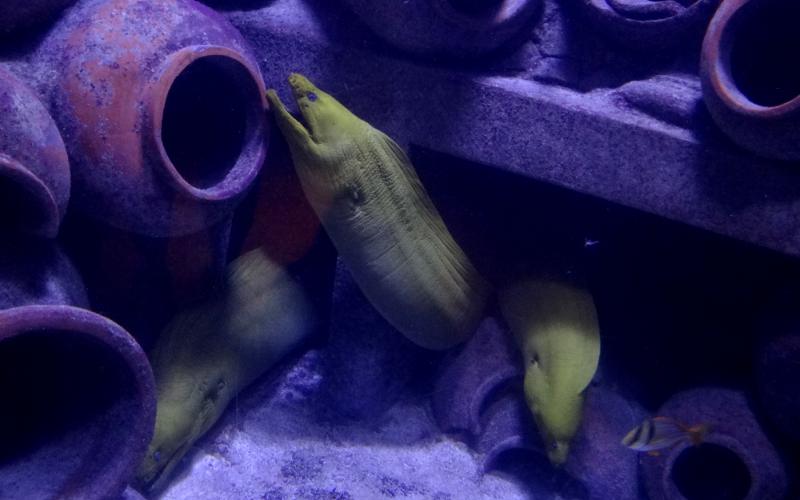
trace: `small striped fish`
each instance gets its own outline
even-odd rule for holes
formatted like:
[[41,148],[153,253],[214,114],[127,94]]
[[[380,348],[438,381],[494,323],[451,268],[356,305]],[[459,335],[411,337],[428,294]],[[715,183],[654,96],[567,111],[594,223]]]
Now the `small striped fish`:
[[646,420],[627,434],[622,440],[622,444],[634,450],[644,452],[653,452],[670,447],[686,439],[694,445],[700,444],[708,431],[708,425],[702,424],[689,427],[669,417],[654,417]]

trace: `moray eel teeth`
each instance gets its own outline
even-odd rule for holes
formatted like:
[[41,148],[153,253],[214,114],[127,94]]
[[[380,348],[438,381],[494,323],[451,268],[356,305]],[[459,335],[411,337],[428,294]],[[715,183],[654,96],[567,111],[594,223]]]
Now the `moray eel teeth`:
[[414,343],[430,349],[446,349],[466,340],[480,321],[488,291],[488,286],[449,232],[404,151],[387,136],[353,114],[333,97],[318,88],[302,75],[291,74],[289,84],[306,126],[289,114],[274,91],[270,90],[267,95],[277,122],[287,141],[305,194],[358,285],[375,308],[391,324]]

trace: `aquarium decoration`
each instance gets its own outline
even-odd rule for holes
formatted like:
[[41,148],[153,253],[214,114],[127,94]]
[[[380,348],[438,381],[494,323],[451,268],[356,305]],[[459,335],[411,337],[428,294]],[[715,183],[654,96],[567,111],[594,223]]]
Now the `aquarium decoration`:
[[77,3],[53,28],[31,59],[43,81],[38,83],[49,102],[70,154],[77,210],[114,227],[149,236],[169,237],[198,231],[230,214],[261,168],[266,148],[267,131],[263,81],[247,42],[218,14],[194,2],[173,1],[161,2],[120,0]]
[[795,111],[800,87],[790,56],[800,47],[798,7],[790,0],[5,0],[0,11],[0,499],[353,499],[366,498],[652,500],[775,500],[800,498],[800,391],[800,179]]
[[793,2],[756,0],[730,0],[722,3],[708,27],[702,48],[701,76],[705,101],[712,116],[720,129],[741,146],[763,156],[784,160],[796,160],[800,158],[800,151],[797,144],[797,93],[800,83],[800,76],[792,69],[784,66],[787,55],[800,40],[795,28],[795,22],[800,16],[800,7]]
[[22,232],[53,239],[57,234],[66,211],[70,193],[70,165],[62,138],[52,118],[35,93],[11,73],[0,68],[0,207],[4,230],[16,229]]

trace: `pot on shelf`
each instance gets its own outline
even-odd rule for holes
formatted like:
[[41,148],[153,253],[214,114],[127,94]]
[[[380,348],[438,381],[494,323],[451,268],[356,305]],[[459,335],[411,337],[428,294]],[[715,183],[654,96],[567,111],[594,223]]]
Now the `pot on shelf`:
[[796,30],[800,18],[800,4],[789,0],[726,0],[720,6],[709,25],[703,44],[700,72],[705,103],[715,122],[724,133],[740,146],[765,157],[783,160],[800,160],[800,74],[792,63],[795,49],[800,43],[800,31]]
[[0,415],[0,490],[4,498],[74,498],[103,499],[120,495],[132,477],[152,435],[155,415],[155,390],[152,372],[144,352],[127,332],[108,319],[85,309],[87,301],[80,277],[65,256],[50,242],[32,241],[19,237],[0,243],[0,388],[3,410]]

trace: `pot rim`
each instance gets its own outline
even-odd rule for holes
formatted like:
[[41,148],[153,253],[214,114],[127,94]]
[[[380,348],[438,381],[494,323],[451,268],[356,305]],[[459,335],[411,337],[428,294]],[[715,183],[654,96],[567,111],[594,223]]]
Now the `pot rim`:
[[735,16],[740,15],[740,10],[753,3],[762,0],[724,0],[709,24],[702,46],[702,65],[705,75],[705,79],[717,97],[732,111],[741,115],[759,118],[780,118],[791,113],[800,108],[800,95],[793,98],[776,106],[766,106],[757,104],[751,100],[739,90],[732,77],[729,66],[730,46],[723,46],[730,34],[730,30],[735,27]]
[[[734,437],[726,434],[716,433],[712,430],[703,440],[703,444],[710,444],[722,447],[733,453],[747,468],[750,472],[751,485],[744,500],[757,500],[756,493],[760,492],[763,488],[762,484],[763,478],[757,475],[752,474],[753,469],[756,469],[757,461],[749,452],[747,447]],[[686,450],[695,446],[691,443],[683,442],[672,448],[666,456],[661,477],[662,488],[669,498],[684,498],[671,476],[673,467],[678,457]]]
[[40,178],[18,161],[7,155],[0,152],[0,177],[10,180],[33,198],[34,203],[44,216],[42,221],[33,227],[21,226],[23,231],[29,234],[52,239],[56,237],[59,230],[62,214],[51,190]]
[[136,385],[135,389],[139,403],[137,414],[130,417],[131,425],[127,430],[129,436],[123,448],[118,449],[113,459],[102,468],[103,472],[94,477],[82,479],[79,484],[70,483],[70,487],[78,489],[73,494],[84,494],[88,491],[98,498],[111,497],[120,494],[131,479],[139,462],[143,458],[152,435],[155,423],[155,384],[152,370],[144,352],[135,340],[119,325],[105,317],[82,308],[65,305],[29,305],[0,310],[0,343],[33,331],[51,330],[75,332],[97,341],[124,361],[126,368]]
[[[154,76],[156,81],[152,85],[152,93],[149,97],[149,131],[142,136],[153,147],[160,157],[160,169],[167,181],[182,194],[191,199],[211,202],[228,200],[237,196],[247,189],[258,174],[266,156],[268,133],[266,88],[260,71],[238,52],[226,47],[215,45],[188,45],[169,55]],[[251,78],[257,92],[260,109],[248,109],[246,133],[239,157],[234,165],[229,169],[224,178],[210,187],[200,188],[187,181],[169,157],[162,140],[162,126],[165,106],[169,92],[178,76],[194,62],[207,57],[224,57],[240,65]]]

